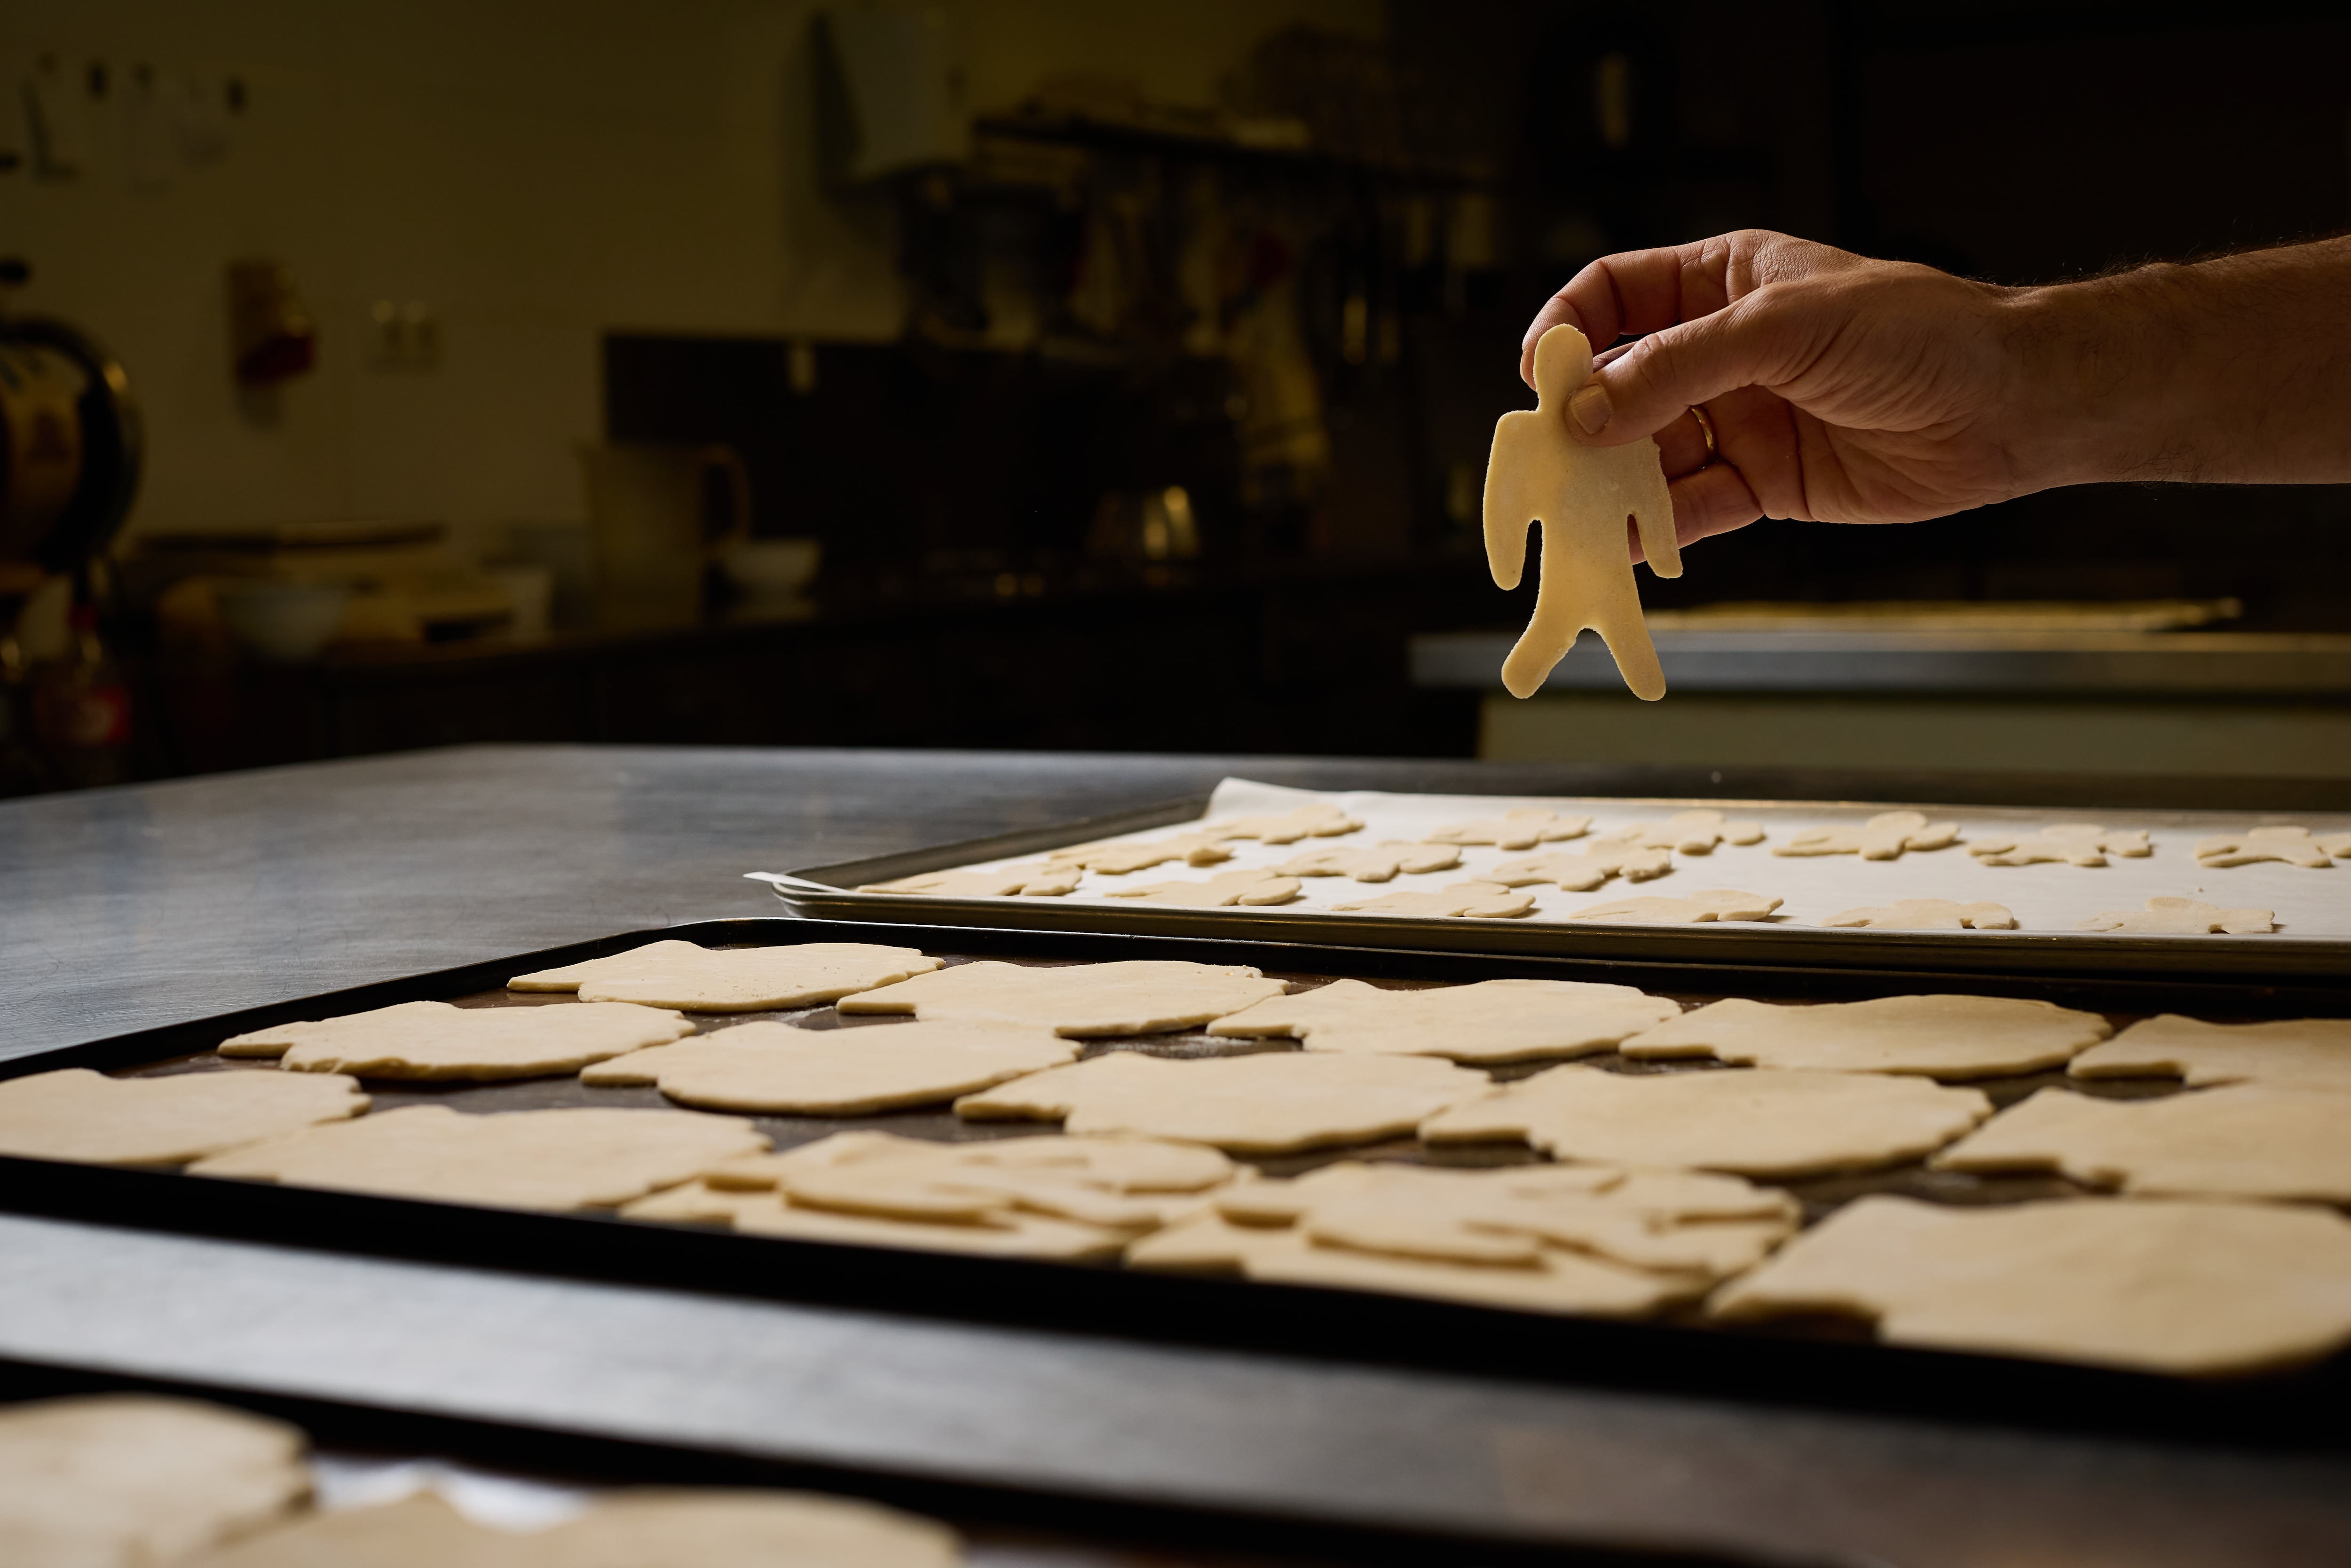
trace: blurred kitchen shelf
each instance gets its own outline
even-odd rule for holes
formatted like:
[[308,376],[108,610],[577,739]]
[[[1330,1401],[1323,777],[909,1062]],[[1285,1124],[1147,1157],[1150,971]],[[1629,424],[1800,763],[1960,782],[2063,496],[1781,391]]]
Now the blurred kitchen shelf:
[[975,135],[1050,143],[1107,152],[1212,162],[1273,172],[1321,177],[1353,177],[1421,185],[1463,187],[1493,183],[1492,170],[1432,160],[1373,161],[1311,147],[1256,145],[1212,131],[1190,133],[1176,130],[1068,117],[1000,115],[981,117],[973,123]]
[[533,643],[490,641],[346,649],[314,665],[276,665],[158,659],[152,672],[154,751],[146,772],[172,775],[454,744],[499,741],[1040,748],[1468,757],[1476,746],[1477,701],[1465,694],[1414,692],[1405,651],[1412,632],[1489,619],[1497,598],[1480,563],[1426,560],[1234,581],[1000,599],[901,599],[779,619],[739,618],[664,632],[568,633]]

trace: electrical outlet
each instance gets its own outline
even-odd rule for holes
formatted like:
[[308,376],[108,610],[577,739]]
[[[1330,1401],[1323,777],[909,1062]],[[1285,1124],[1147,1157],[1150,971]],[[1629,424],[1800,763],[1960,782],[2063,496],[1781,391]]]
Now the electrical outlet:
[[379,299],[371,306],[372,360],[380,370],[420,371],[436,369],[441,361],[442,339],[440,320],[427,301]]

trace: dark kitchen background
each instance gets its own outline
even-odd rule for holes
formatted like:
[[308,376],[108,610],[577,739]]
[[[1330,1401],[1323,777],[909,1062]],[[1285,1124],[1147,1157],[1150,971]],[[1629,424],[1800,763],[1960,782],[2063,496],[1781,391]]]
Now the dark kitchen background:
[[[0,252],[24,264],[0,298],[8,322],[66,321],[117,356],[144,434],[137,497],[119,528],[75,550],[0,530],[1,789],[22,790],[460,742],[510,740],[1476,755],[1489,695],[1412,681],[1411,638],[1520,624],[1531,595],[1491,587],[1476,529],[1492,421],[1531,400],[1515,378],[1520,333],[1543,298],[1595,255],[1758,225],[2013,284],[2329,234],[2351,222],[2351,26],[2335,7],[2112,5],[1587,5],[1350,0],[1101,6],[1074,0],[861,6],[705,0],[668,4],[24,4],[0,23]],[[2134,487],[2064,491],[1907,529],[1767,523],[1694,549],[1680,580],[1642,582],[1651,607],[1876,601],[2201,604],[2237,632],[2350,632],[2351,508],[2338,489]],[[1555,734],[1519,753],[1578,756],[1579,711],[1563,709]]]

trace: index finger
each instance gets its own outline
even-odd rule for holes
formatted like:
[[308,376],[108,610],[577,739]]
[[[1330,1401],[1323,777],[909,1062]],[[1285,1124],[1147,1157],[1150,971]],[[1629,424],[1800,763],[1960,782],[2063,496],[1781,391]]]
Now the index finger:
[[1679,246],[1616,254],[1589,263],[1538,312],[1522,342],[1521,377],[1532,386],[1534,346],[1546,330],[1563,322],[1583,331],[1596,355],[1624,336],[1651,332],[1728,304],[1729,246],[1704,239]]

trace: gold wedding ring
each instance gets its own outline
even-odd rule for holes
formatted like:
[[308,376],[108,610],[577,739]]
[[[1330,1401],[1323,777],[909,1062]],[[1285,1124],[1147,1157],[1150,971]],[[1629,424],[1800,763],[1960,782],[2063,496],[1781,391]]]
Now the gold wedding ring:
[[1716,430],[1710,416],[1702,405],[1691,405],[1688,411],[1695,420],[1704,438],[1707,455],[1705,465],[1710,465],[1718,459],[1719,452]]

